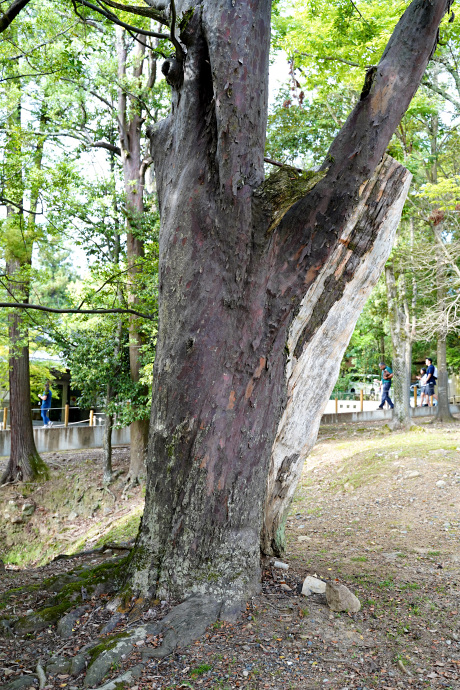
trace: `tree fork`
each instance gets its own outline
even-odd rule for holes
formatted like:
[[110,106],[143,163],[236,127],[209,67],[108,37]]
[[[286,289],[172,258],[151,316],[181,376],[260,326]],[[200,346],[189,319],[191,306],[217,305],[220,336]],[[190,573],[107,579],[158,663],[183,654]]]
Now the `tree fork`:
[[[322,328],[326,339],[330,312],[346,312],[353,326],[362,304],[352,289],[363,289],[373,258],[385,255],[409,184],[409,173],[388,158],[377,171],[390,139],[418,85],[436,41],[437,28],[450,2],[415,0],[401,19],[376,71],[369,93],[359,102],[330,149],[320,178],[301,198],[288,196],[281,218],[276,218],[257,193],[263,181],[271,1],[253,0],[233,6],[226,0],[205,0],[200,4],[183,1],[177,11],[196,7],[183,38],[187,45],[183,84],[173,89],[171,114],[153,133],[152,140],[161,218],[159,290],[159,326],[154,375],[145,512],[130,567],[131,587],[147,596],[191,601],[197,597],[213,603],[212,614],[225,618],[235,615],[260,585],[260,535],[271,451],[290,393],[286,377],[312,346]],[[331,336],[330,379],[347,342],[337,344]],[[303,309],[307,314],[290,340],[291,328]],[[316,388],[332,386],[327,375],[316,381]]]

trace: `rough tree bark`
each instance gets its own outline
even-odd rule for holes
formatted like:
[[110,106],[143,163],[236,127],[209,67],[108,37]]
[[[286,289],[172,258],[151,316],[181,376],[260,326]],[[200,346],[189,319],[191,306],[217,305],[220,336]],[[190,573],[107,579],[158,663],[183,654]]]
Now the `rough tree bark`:
[[[268,62],[271,0],[184,2],[176,3],[178,16],[191,7],[180,38],[188,51],[183,65],[176,63],[164,69],[173,88],[171,116],[154,131],[152,144],[161,213],[158,341],[155,364],[145,512],[130,567],[131,587],[147,596],[188,600],[180,615],[190,618],[195,596],[208,603],[208,617],[234,615],[260,586],[260,533],[271,451],[288,396],[287,380],[340,300],[354,322],[362,304],[350,295],[349,286],[358,272],[365,271],[382,228],[399,213],[410,175],[404,168],[386,158],[383,170],[377,171],[388,143],[418,85],[436,43],[437,28],[450,2],[415,0],[400,21],[365,92],[330,149],[321,172],[308,175],[285,167],[265,181],[263,163],[267,107]],[[337,363],[323,372],[315,367],[315,389],[330,388],[344,347],[330,345]],[[306,312],[294,342],[289,339],[291,326],[302,308]],[[283,466],[289,468],[299,460],[289,452]]]
[[[142,155],[141,136],[142,126],[145,120],[140,98],[133,95],[128,96],[125,83],[127,76],[128,51],[126,43],[126,32],[123,28],[116,26],[119,88],[118,93],[118,123],[127,211],[127,242],[128,280],[128,306],[135,309],[139,302],[137,292],[140,263],[144,257],[144,242],[138,235],[136,228],[144,210],[144,187],[147,164]],[[130,426],[130,464],[127,480],[130,484],[137,484],[140,478],[145,476],[145,463],[148,438],[148,419],[140,419],[132,422]],[[144,342],[139,318],[131,315],[129,319],[129,349],[131,380],[139,383],[141,366],[140,350]],[[145,56],[145,44],[137,42],[132,71],[132,77],[140,82],[143,71]],[[155,63],[152,63],[146,88],[151,89],[155,81]]]

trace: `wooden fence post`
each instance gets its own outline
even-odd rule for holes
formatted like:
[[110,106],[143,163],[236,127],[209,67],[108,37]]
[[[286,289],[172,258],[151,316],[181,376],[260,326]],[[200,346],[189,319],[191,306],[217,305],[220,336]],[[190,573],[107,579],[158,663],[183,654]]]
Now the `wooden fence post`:
[[91,428],[94,424],[94,411],[92,408],[90,411],[89,422],[89,426],[91,426]]
[[8,408],[4,407],[3,414],[3,430],[6,430],[7,426],[7,418]]
[[414,386],[414,408],[418,407],[417,406],[417,386]]
[[69,404],[66,404],[65,407],[65,416],[64,423],[65,427],[67,427],[69,423]]
[[360,391],[360,411],[363,412],[364,408],[364,392],[362,388]]
[[335,414],[338,414],[338,399],[336,396],[335,401]]

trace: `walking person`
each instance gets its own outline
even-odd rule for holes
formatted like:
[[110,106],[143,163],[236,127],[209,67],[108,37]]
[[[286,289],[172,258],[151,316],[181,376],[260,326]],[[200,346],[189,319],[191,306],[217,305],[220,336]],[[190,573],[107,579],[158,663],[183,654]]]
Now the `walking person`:
[[41,416],[44,424],[44,428],[52,427],[53,423],[49,419],[49,410],[51,407],[52,393],[50,389],[49,382],[46,382],[43,394],[38,396],[41,400]]
[[428,400],[429,406],[432,406],[433,397],[437,402],[437,397],[435,393],[435,387],[437,379],[436,376],[436,369],[431,358],[426,358],[426,363],[427,367],[426,374],[427,372],[426,387],[426,393]]
[[419,406],[424,406],[425,402],[425,398],[427,397],[426,392],[427,371],[426,368],[421,368],[420,372],[420,376],[415,377],[419,380],[420,384],[420,392],[421,390],[420,402]]
[[386,402],[392,410],[394,408],[394,404],[389,396],[389,392],[391,387],[391,381],[393,377],[393,373],[392,369],[383,362],[379,363],[379,367],[381,371],[381,392],[382,390],[381,402],[378,409],[383,409]]

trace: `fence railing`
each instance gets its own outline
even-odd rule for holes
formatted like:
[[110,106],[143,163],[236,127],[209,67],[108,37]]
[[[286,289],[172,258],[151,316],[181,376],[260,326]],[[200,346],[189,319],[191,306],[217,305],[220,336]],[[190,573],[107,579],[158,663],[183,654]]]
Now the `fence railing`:
[[[71,410],[80,410],[81,408],[74,406],[67,405],[63,407],[56,407],[46,408],[48,418],[52,421],[49,414],[51,412],[61,412],[60,418],[57,423],[53,421],[53,426],[60,427],[66,427],[85,424],[88,423],[89,426],[95,426],[99,423],[102,423],[102,419],[106,416],[102,413],[96,413],[93,408],[90,410],[88,419],[82,419],[72,422],[69,421],[70,413]],[[3,406],[2,422],[0,424],[0,429],[5,431],[8,427],[8,413],[11,408]],[[44,409],[40,408],[31,408],[31,412],[37,412],[41,413]],[[62,411],[64,419],[62,420]]]

